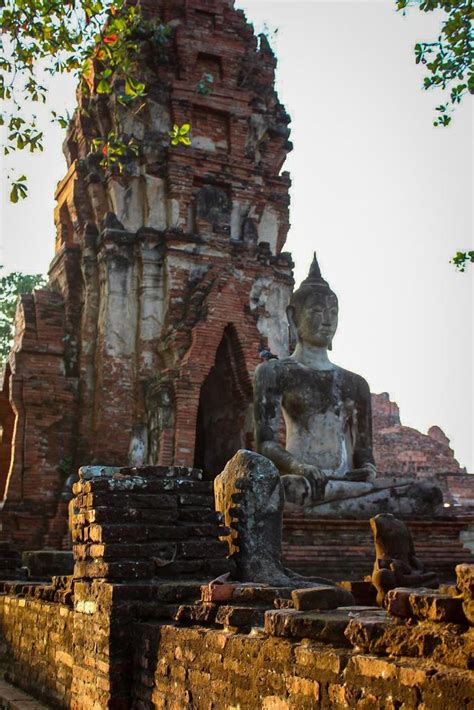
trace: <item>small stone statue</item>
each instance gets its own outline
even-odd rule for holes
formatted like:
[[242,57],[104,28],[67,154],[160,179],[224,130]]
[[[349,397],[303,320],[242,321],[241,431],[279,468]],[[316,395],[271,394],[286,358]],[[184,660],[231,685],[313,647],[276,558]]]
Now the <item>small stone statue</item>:
[[377,604],[382,605],[387,592],[397,587],[420,587],[435,588],[439,586],[437,575],[431,572],[426,572],[422,563],[416,558],[412,536],[406,525],[391,514],[380,514],[369,520],[374,536],[376,558],[371,581],[377,590]]
[[[315,514],[348,515],[369,517],[382,510],[407,513],[431,511],[442,499],[439,489],[431,485],[402,481],[394,485],[393,480],[381,484],[376,481],[376,471],[372,448],[372,424],[370,391],[367,382],[360,376],[335,365],[328,358],[338,321],[338,298],[323,278],[315,255],[309,274],[292,296],[286,313],[296,346],[292,356],[281,359],[270,359],[256,367],[254,387],[254,412],[257,451],[275,463],[281,474],[286,498],[286,508],[290,510],[313,507]],[[286,445],[280,443],[280,422],[282,414],[286,427]],[[392,487],[399,487],[397,495],[392,496]]]

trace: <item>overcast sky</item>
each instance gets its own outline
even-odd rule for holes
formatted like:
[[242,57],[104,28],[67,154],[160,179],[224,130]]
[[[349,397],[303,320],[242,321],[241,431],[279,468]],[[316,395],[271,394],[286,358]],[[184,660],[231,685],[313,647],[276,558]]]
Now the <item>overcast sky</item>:
[[[292,174],[291,230],[286,247],[294,256],[297,282],[305,276],[315,249],[324,275],[340,298],[340,323],[332,354],[333,362],[364,375],[374,392],[388,391],[400,407],[403,423],[425,432],[434,423],[446,432],[461,464],[474,472],[473,311],[473,269],[461,275],[448,263],[455,250],[474,248],[472,233],[472,108],[468,100],[459,108],[449,129],[434,129],[432,122],[439,96],[421,90],[423,71],[413,63],[414,42],[437,37],[441,17],[413,10],[405,17],[395,11],[395,0],[300,2],[296,0],[236,0],[259,30],[265,21],[270,29],[279,28],[273,44],[278,54],[278,91],[293,120],[292,137],[295,147],[285,166]],[[19,206],[11,206],[3,194],[1,220],[3,243],[2,261],[8,270],[45,271],[54,251],[53,192],[66,167],[60,151],[62,132],[55,128],[47,131],[45,155],[16,159],[14,167],[30,177],[30,198]],[[55,85],[55,106],[74,105],[74,89],[65,79]]]

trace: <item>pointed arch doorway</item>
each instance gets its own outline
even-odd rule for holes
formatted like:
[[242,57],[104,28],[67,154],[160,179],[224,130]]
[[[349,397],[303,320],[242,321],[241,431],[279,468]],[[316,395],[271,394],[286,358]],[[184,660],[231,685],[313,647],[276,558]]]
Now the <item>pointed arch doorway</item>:
[[201,386],[196,427],[196,437],[194,467],[202,469],[207,480],[212,479],[222,471],[226,463],[238,450],[249,446],[252,433],[252,421],[251,406],[253,393],[251,381],[235,327],[229,323],[224,330],[222,338],[216,352],[215,362]]

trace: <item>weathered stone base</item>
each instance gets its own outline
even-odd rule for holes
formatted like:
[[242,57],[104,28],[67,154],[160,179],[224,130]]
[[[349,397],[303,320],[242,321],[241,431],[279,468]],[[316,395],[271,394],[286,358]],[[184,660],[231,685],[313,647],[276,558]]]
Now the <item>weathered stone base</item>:
[[6,666],[6,680],[57,708],[69,708],[74,659],[73,652],[74,612],[67,606],[30,597],[7,595],[0,595],[0,622],[2,629],[1,647],[3,660]]

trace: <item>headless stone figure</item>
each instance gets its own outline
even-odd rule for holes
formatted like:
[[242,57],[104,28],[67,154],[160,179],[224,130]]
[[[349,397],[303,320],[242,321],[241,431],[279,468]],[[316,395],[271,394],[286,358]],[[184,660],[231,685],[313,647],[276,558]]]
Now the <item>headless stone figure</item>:
[[[328,356],[338,323],[338,299],[322,276],[315,256],[308,277],[294,293],[287,311],[291,332],[296,337],[297,345],[292,355],[282,360],[271,360],[260,365],[255,373],[255,412],[257,450],[276,464],[282,474],[287,502],[302,507],[321,500],[332,500],[370,492],[376,473],[372,451],[371,406],[369,387],[363,378],[331,363]],[[281,412],[286,424],[286,448],[280,444],[278,438]]]
[[[284,497],[280,475],[274,464],[266,458],[248,450],[239,450],[227,464],[223,472],[216,477],[214,484],[216,510],[222,514],[225,526],[230,530],[227,536],[230,555],[236,565],[236,579],[241,582],[248,582],[283,587],[314,587],[319,584],[332,585],[327,579],[318,577],[304,578],[283,566],[282,559],[282,520]],[[348,604],[354,603],[352,596],[346,592],[344,602]]]
[[[296,345],[292,356],[279,360],[274,358],[258,366],[255,374],[254,391],[254,411],[257,451],[275,463],[282,477],[287,509],[294,510],[315,506],[325,514],[370,516],[382,510],[400,511],[401,490],[392,501],[390,483],[383,486],[375,482],[376,471],[372,448],[372,424],[370,391],[367,382],[360,376],[333,364],[328,356],[338,324],[338,299],[322,276],[315,255],[308,277],[292,295],[287,311],[288,320]],[[409,494],[429,507],[443,499],[438,489],[408,482]],[[286,445],[281,445],[279,433],[281,413],[286,426]],[[416,512],[417,504],[409,501],[404,513]]]
[[419,587],[438,588],[438,579],[435,573],[425,571],[423,565],[416,557],[412,537],[406,525],[391,514],[380,514],[369,520],[374,536],[376,557],[372,577],[372,582],[377,589],[377,603],[381,606],[387,592],[397,587]]

